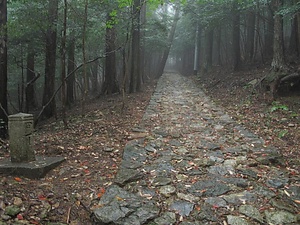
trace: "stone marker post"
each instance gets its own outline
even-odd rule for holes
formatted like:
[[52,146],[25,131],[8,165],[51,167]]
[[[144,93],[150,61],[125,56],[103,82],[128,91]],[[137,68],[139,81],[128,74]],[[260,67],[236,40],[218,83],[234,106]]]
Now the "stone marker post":
[[10,152],[11,162],[14,163],[28,162],[35,161],[35,156],[33,148],[31,148],[32,142],[32,138],[31,136],[34,129],[33,126],[33,115],[31,114],[19,113],[18,114],[10,115],[8,118],[8,129],[10,144]]

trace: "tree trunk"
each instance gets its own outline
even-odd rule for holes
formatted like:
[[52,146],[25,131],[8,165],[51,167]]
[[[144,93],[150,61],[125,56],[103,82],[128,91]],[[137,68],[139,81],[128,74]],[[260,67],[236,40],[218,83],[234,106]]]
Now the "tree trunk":
[[176,29],[177,23],[179,19],[179,13],[180,11],[177,7],[176,9],[173,22],[171,28],[170,32],[168,36],[167,42],[167,46],[164,51],[161,59],[159,64],[157,77],[159,77],[163,74],[164,68],[166,64],[168,57],[172,44],[174,37]]
[[253,60],[254,52],[254,47],[255,29],[255,16],[254,9],[250,9],[252,10],[249,13],[248,11],[247,20],[247,28],[246,45],[246,59],[249,63],[250,62]]
[[[274,22],[274,36],[273,55],[273,59],[271,65],[273,70],[275,71],[284,70],[286,66],[285,62],[284,51],[283,29],[283,20],[282,15],[275,13]],[[283,0],[274,0],[274,7],[276,11],[280,9],[281,8],[283,4]]]
[[205,73],[209,71],[212,67],[212,62],[213,50],[213,46],[214,30],[211,28],[207,28],[207,30],[205,32],[205,55],[204,59],[203,72]]
[[222,64],[221,54],[221,50],[222,46],[221,47],[222,41],[222,29],[219,25],[216,30],[216,49],[215,47],[216,51],[216,64],[219,66],[223,65]]
[[88,90],[88,84],[87,71],[87,67],[86,63],[87,61],[86,42],[86,31],[87,27],[88,11],[88,0],[85,0],[84,15],[83,29],[82,40],[82,47],[83,65],[83,86],[81,100],[81,113],[83,117],[84,115],[85,107],[85,103],[87,98]]
[[44,85],[43,102],[42,100],[44,108],[43,115],[46,119],[56,115],[56,106],[54,94],[55,88],[55,81],[56,59],[56,49],[57,29],[58,7],[58,0],[49,0],[49,7],[48,12],[49,22],[49,27],[46,33],[46,48],[45,71],[45,80]]
[[273,50],[274,34],[274,14],[271,8],[272,7],[268,7],[266,12],[267,14],[266,29],[264,37],[264,56],[267,58],[271,58],[273,54]]
[[7,136],[7,126],[8,116],[7,95],[7,25],[6,27],[7,21],[7,1],[5,0],[0,0],[0,138],[6,138]]
[[140,4],[141,4],[140,0],[134,0],[133,10],[132,29],[132,39],[131,48],[132,46],[131,53],[131,76],[130,81],[129,92],[132,93],[139,91],[140,91],[141,81],[141,62],[140,55],[141,57],[140,40]]
[[98,91],[99,86],[98,83],[98,73],[99,61],[97,61],[93,63],[91,70],[92,71],[91,74],[91,91],[93,96],[97,96],[99,94]]
[[[105,80],[103,86],[102,93],[105,94],[111,94],[119,92],[119,89],[116,78],[116,42],[116,29],[114,25],[110,26],[112,27],[107,26],[106,31],[106,37],[105,35],[106,41],[105,39],[106,44],[105,51],[106,51],[105,66]],[[112,19],[108,12],[107,19],[108,24]]]
[[25,87],[26,108],[26,112],[28,112],[32,109],[36,108],[37,106],[36,96],[35,91],[35,83],[31,81],[33,81],[36,77],[34,70],[35,72],[35,52],[33,47],[32,44],[28,44],[27,63],[27,68],[26,83],[27,83]]
[[232,50],[233,57],[232,55],[233,61],[233,70],[235,70],[235,71],[239,69],[241,62],[240,43],[240,14],[237,8],[238,4],[237,0],[235,0],[233,3],[233,11],[232,9],[233,17],[233,29],[232,33],[233,37],[232,39],[233,51]]
[[298,50],[297,35],[298,23],[296,15],[292,20],[291,23],[291,32],[289,40],[288,55],[294,57],[294,56],[298,56]]
[[193,74],[196,75],[198,74],[199,64],[199,55],[200,51],[199,53],[200,36],[200,28],[198,24],[198,21],[196,25],[195,42],[194,55],[194,59]]
[[61,77],[62,87],[61,91],[62,95],[61,94],[62,108],[62,116],[65,128],[66,126],[67,128],[66,109],[66,66],[66,41],[67,23],[67,0],[64,0],[64,10],[63,23],[63,27],[61,43]]
[[75,70],[75,40],[73,37],[70,41],[68,48],[68,53],[67,51],[68,56],[68,60],[67,71],[68,74],[72,74],[67,78],[67,93],[66,104],[70,107],[73,102],[74,104],[74,98],[75,80],[75,73],[71,73]]
[[[6,124],[8,120],[7,116],[8,112],[7,101],[7,25],[6,27],[7,19],[7,1],[5,0],[0,0],[0,121],[3,120]],[[7,130],[1,129],[3,131],[3,135],[5,135]]]
[[146,1],[142,3],[141,8],[141,17],[140,15],[141,20],[141,24],[140,41],[141,39],[140,48],[140,67],[141,67],[140,71],[141,75],[140,75],[142,82],[145,82],[146,78],[145,73],[145,45],[146,39],[145,41],[146,31],[146,16],[147,10],[146,3],[147,5]]
[[[297,46],[298,58],[300,55],[300,12],[298,11],[297,15],[296,13],[297,21]],[[295,0],[295,4],[299,3],[298,2],[298,0]]]

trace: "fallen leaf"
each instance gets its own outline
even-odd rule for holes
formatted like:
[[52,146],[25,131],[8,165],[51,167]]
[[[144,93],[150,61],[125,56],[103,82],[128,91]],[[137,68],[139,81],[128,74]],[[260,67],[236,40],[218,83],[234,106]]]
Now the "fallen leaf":
[[101,188],[97,195],[98,198],[100,198],[104,195],[105,191],[105,189],[103,188]]
[[114,197],[119,201],[124,201],[124,199],[118,196]]
[[38,198],[39,200],[43,201],[47,200],[46,196],[42,195],[39,195]]
[[15,177],[14,180],[18,182],[21,182],[23,180],[21,178],[17,177]]
[[201,211],[201,207],[197,205],[195,208],[197,211]]
[[23,214],[18,214],[17,217],[18,220],[24,220],[23,216],[21,215]]
[[30,220],[30,222],[29,220],[30,224],[39,225],[41,224],[39,222],[34,220]]

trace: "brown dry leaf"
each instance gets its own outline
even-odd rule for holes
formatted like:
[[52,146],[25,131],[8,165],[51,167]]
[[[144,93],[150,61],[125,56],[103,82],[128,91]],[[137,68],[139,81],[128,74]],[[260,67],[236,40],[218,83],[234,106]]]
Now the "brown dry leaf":
[[23,180],[19,177],[15,177],[14,180],[18,182],[21,182]]
[[124,199],[118,196],[114,197],[119,201],[124,201]]

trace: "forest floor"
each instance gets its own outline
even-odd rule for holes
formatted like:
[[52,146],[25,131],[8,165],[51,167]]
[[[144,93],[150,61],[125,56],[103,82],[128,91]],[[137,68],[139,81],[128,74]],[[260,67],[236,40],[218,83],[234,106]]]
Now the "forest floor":
[[[89,219],[94,200],[101,197],[109,185],[111,185],[122,159],[122,151],[127,142],[138,137],[134,130],[139,124],[155,87],[155,82],[147,85],[142,92],[127,96],[125,107],[122,111],[122,96],[116,95],[109,97],[103,97],[86,103],[84,116],[81,115],[81,110],[79,106],[68,112],[68,126],[67,130],[61,120],[49,120],[38,127],[34,135],[34,146],[37,155],[43,155],[52,156],[57,155],[66,157],[66,161],[60,166],[48,173],[44,179],[32,180],[21,177],[0,175],[0,224],[49,224],[48,222],[74,225],[89,224]],[[215,103],[221,106],[227,113],[244,126],[263,138],[269,144],[278,148],[288,159],[287,166],[299,165],[300,152],[298,148],[300,144],[300,134],[299,130],[300,118],[300,105],[299,96],[283,97],[273,101],[269,96],[259,92],[252,94],[253,90],[249,82],[256,78],[261,78],[268,69],[259,69],[243,71],[235,73],[225,72],[220,68],[201,78],[194,78]],[[0,139],[0,158],[9,157],[8,142]],[[8,216],[8,209],[14,210]]]

